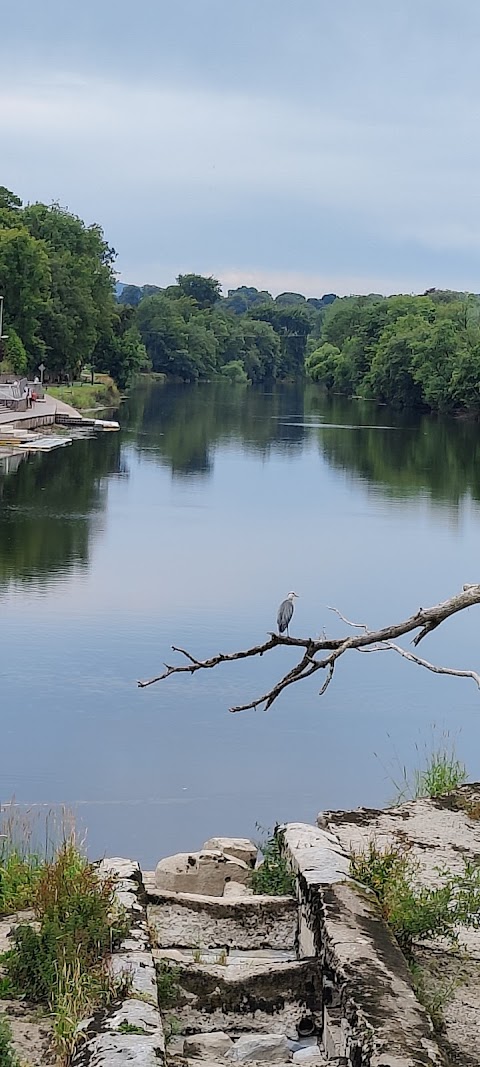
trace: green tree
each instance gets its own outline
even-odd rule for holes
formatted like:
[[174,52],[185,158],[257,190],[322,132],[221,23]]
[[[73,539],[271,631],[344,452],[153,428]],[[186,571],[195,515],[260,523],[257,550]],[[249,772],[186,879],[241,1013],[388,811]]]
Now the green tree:
[[223,365],[221,369],[221,375],[233,384],[248,384],[249,380],[243,363],[241,360],[233,360]]
[[383,331],[365,382],[367,388],[378,400],[400,407],[422,407],[423,397],[421,385],[414,377],[413,370],[414,357],[419,345],[428,337],[429,327],[427,323],[423,323],[414,315],[406,315],[389,326]]
[[282,356],[280,340],[272,326],[267,322],[257,321],[245,319],[242,325],[243,339],[243,359],[247,377],[254,382],[264,382],[274,380],[281,374]]
[[113,264],[116,253],[105,240],[102,228],[95,224],[87,227],[81,219],[55,204],[49,207],[42,204],[34,204],[23,209],[23,218],[33,236],[42,243],[47,252],[50,272],[50,293],[41,313],[41,330],[46,350],[45,359],[50,377],[77,376],[85,363],[89,361],[102,334],[109,336],[115,311]]
[[186,367],[189,378],[190,372],[187,349],[188,336],[186,323],[180,312],[176,302],[162,295],[154,295],[141,301],[137,313],[137,322],[141,337],[154,370],[176,376],[183,377]]
[[14,328],[10,326],[4,348],[5,354],[4,361],[6,370],[14,372],[18,374],[25,374],[28,368],[28,360],[25,348],[19,336]]
[[218,280],[211,276],[206,277],[198,274],[191,273],[189,274],[179,274],[177,280],[180,289],[184,295],[195,300],[200,309],[213,308],[221,296],[221,286]]
[[307,341],[312,325],[311,314],[302,306],[284,307],[274,304],[265,304],[258,307],[254,306],[248,314],[252,319],[270,323],[280,339],[282,358],[281,377],[295,377],[303,372]]
[[324,343],[308,355],[305,362],[306,373],[312,380],[320,383],[330,390],[335,382],[336,370],[341,353],[338,347],[328,343]]
[[9,228],[0,228],[0,291],[4,297],[5,323],[7,333],[9,327],[13,327],[21,340],[33,365],[43,356],[45,349],[44,341],[39,332],[40,319],[48,297],[50,281],[50,274],[47,250],[44,243],[31,235],[23,225]]

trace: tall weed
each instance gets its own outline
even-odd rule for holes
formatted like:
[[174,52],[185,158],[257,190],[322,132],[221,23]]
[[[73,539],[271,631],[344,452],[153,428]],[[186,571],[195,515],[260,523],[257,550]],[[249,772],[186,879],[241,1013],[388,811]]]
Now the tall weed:
[[281,851],[280,841],[275,829],[273,834],[269,831],[263,831],[267,836],[258,842],[258,848],[263,857],[263,861],[252,873],[250,885],[255,894],[261,894],[278,896],[283,895],[295,895],[295,879]]

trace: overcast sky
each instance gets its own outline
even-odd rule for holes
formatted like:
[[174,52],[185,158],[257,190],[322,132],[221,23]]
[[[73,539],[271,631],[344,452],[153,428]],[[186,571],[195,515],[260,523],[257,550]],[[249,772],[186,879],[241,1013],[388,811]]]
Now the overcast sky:
[[432,286],[480,291],[480,137],[480,0],[145,0],[137,5],[130,0],[17,0],[2,11],[0,89],[1,181],[25,200],[57,201],[90,222],[99,221],[117,251],[119,276],[124,282],[169,284],[180,271],[214,273],[227,288],[243,283],[318,296],[324,293],[419,291]]

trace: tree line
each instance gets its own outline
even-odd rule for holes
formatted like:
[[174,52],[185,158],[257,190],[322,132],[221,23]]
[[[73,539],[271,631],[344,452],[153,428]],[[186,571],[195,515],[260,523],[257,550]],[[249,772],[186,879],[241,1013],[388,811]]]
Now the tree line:
[[192,274],[180,274],[174,284],[163,289],[150,285],[142,287],[130,285],[124,287],[119,295],[120,304],[136,308],[136,321],[153,370],[184,381],[210,380],[219,376],[230,381],[240,383],[294,379],[303,374],[308,338],[313,331],[318,333],[322,313],[336,295],[327,293],[323,298],[307,300],[302,294],[282,293],[274,299],[269,292],[243,286],[222,298],[220,282],[215,278]]
[[331,392],[368,398],[395,406],[444,412],[477,410],[480,406],[480,295],[431,289],[421,296],[396,295],[387,298],[377,295],[339,298],[333,293],[306,299],[302,294],[286,292],[274,297],[268,291],[242,286],[223,296],[219,280],[192,273],[179,275],[174,285],[116,286],[114,266],[116,255],[98,224],[88,225],[58,204],[26,204],[4,187],[0,187],[0,294],[4,299],[4,340],[0,340],[0,370],[34,374],[44,362],[48,381],[77,380],[84,367],[108,373],[124,388],[141,369],[150,369],[178,381],[224,380],[237,383],[260,383],[297,379],[305,374]]
[[310,341],[305,365],[308,376],[333,392],[359,396],[401,408],[414,408],[438,412],[475,411],[480,408],[480,295],[431,289],[421,296],[398,295],[386,298],[379,296],[338,298],[323,316],[319,342]]
[[40,203],[24,205],[18,197],[4,187],[0,187],[0,296],[4,297],[3,341],[0,340],[0,369],[18,374],[36,374],[41,363],[46,366],[48,379],[53,381],[72,380],[79,377],[84,366],[108,373],[123,387],[149,361],[135,319],[135,310],[116,301],[114,264],[117,253],[106,242],[101,226],[89,225],[57,204],[47,205]]

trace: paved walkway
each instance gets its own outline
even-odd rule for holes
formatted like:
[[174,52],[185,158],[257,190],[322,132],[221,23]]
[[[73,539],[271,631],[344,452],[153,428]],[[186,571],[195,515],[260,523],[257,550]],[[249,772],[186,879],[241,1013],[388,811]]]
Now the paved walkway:
[[31,407],[24,411],[16,411],[6,408],[0,407],[0,425],[13,424],[18,424],[20,428],[22,423],[29,422],[36,419],[42,420],[50,417],[54,420],[56,413],[68,414],[76,419],[82,415],[72,407],[64,402],[46,394],[44,401],[34,401]]

